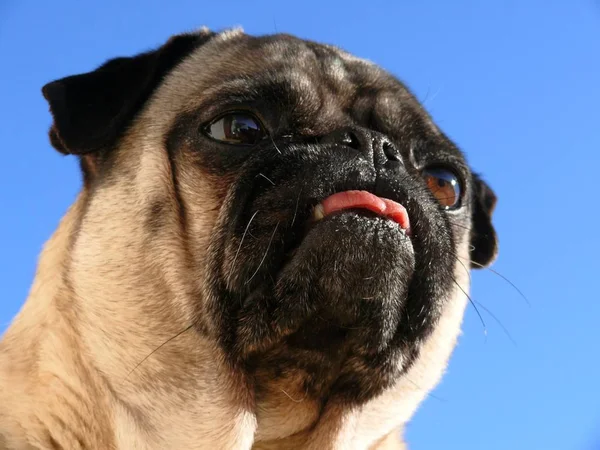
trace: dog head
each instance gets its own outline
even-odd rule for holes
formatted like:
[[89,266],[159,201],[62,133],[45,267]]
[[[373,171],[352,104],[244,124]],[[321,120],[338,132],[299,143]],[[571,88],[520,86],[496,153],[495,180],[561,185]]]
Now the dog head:
[[[69,278],[88,332],[99,319],[113,330],[104,333],[105,343],[97,336],[88,340],[102,367],[117,367],[127,348],[157,348],[155,336],[175,336],[177,329],[196,336],[219,357],[219,368],[235,373],[240,391],[248,392],[247,405],[258,417],[257,435],[265,440],[280,438],[314,427],[332,404],[339,409],[365,408],[388,394],[405,411],[374,414],[384,423],[406,420],[423,396],[440,378],[457,337],[466,300],[469,268],[487,266],[496,256],[496,237],[490,220],[496,197],[483,180],[472,172],[460,150],[441,132],[403,83],[375,65],[336,48],[284,35],[252,37],[237,31],[215,33],[204,31],[176,36],[154,52],[109,61],[95,71],[58,80],[43,87],[54,119],[49,138],[58,151],[79,156],[84,176],[84,204],[73,242]],[[183,385],[185,352],[198,351],[175,343],[180,336],[145,359],[138,372],[149,370],[161,383]],[[100,295],[112,301],[91,302]]]

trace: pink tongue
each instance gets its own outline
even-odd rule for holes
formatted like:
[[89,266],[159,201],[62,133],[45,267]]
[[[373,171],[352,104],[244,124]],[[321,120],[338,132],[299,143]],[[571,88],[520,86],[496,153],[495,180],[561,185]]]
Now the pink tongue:
[[351,190],[337,193],[325,199],[322,203],[324,216],[326,216],[336,211],[355,208],[367,209],[392,220],[400,225],[404,230],[409,230],[410,226],[408,215],[405,208],[397,202],[387,199],[379,197],[371,193],[364,191]]

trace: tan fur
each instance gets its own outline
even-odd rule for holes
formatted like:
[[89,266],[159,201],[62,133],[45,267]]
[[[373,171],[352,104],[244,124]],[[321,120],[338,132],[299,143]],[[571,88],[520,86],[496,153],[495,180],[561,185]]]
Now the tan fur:
[[[440,324],[424,344],[420,359],[394,387],[361,407],[350,409],[330,403],[322,412],[291,379],[272,385],[257,405],[230,371],[209,327],[206,337],[190,331],[180,334],[194,319],[192,305],[203,293],[203,259],[222,194],[214,184],[185,169],[178,174],[193,240],[185,242],[180,228],[170,163],[159,143],[179,113],[196,107],[197,93],[210,88],[210,73],[225,77],[229,68],[227,54],[213,57],[223,51],[217,43],[201,48],[169,76],[121,144],[116,170],[109,186],[93,195],[84,189],[44,248],[29,297],[0,343],[0,448],[13,449],[230,449],[402,449],[399,431],[440,378],[458,336],[468,288],[468,276],[461,266],[456,275],[461,285],[444,311]],[[146,212],[156,200],[161,202],[166,226],[149,242],[144,223]],[[222,41],[237,38],[237,30],[221,36]],[[460,253],[468,260],[467,234]],[[217,61],[213,67],[206,68],[206,60]]]

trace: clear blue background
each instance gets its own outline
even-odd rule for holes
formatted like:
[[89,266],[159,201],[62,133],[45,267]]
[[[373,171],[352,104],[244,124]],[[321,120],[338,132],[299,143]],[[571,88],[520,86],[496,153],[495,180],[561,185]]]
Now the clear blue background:
[[[112,56],[132,54],[161,44],[170,34],[206,25],[215,29],[241,24],[248,33],[288,32],[316,40],[331,42],[378,63],[402,78],[425,104],[442,128],[463,148],[473,166],[483,173],[500,197],[495,219],[501,245],[500,258],[494,267],[527,294],[531,308],[507,282],[488,270],[473,273],[473,296],[487,325],[487,336],[472,306],[467,310],[463,336],[444,381],[420,409],[406,432],[412,449],[524,449],[592,449],[600,437],[600,396],[598,258],[600,114],[600,6],[592,0],[400,1],[251,1],[195,0],[143,1],[105,0],[101,2],[18,0],[0,0],[0,142],[3,148],[0,169],[0,252],[0,331],[5,328],[26,297],[33,276],[38,252],[81,186],[75,159],[62,157],[50,147],[45,133],[51,121],[39,88],[52,79],[90,70]],[[508,330],[516,346],[491,314]]]

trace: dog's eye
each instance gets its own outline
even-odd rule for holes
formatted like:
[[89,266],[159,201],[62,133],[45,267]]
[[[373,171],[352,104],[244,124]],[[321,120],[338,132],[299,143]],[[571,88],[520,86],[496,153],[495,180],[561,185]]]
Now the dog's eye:
[[423,174],[427,185],[441,205],[448,209],[457,207],[459,203],[461,195],[461,188],[459,178],[450,170],[442,168],[431,168],[423,170]]
[[205,134],[218,141],[231,144],[242,145],[253,145],[265,137],[266,133],[259,120],[250,113],[242,110],[237,112],[231,112],[221,116],[209,123],[204,129]]

